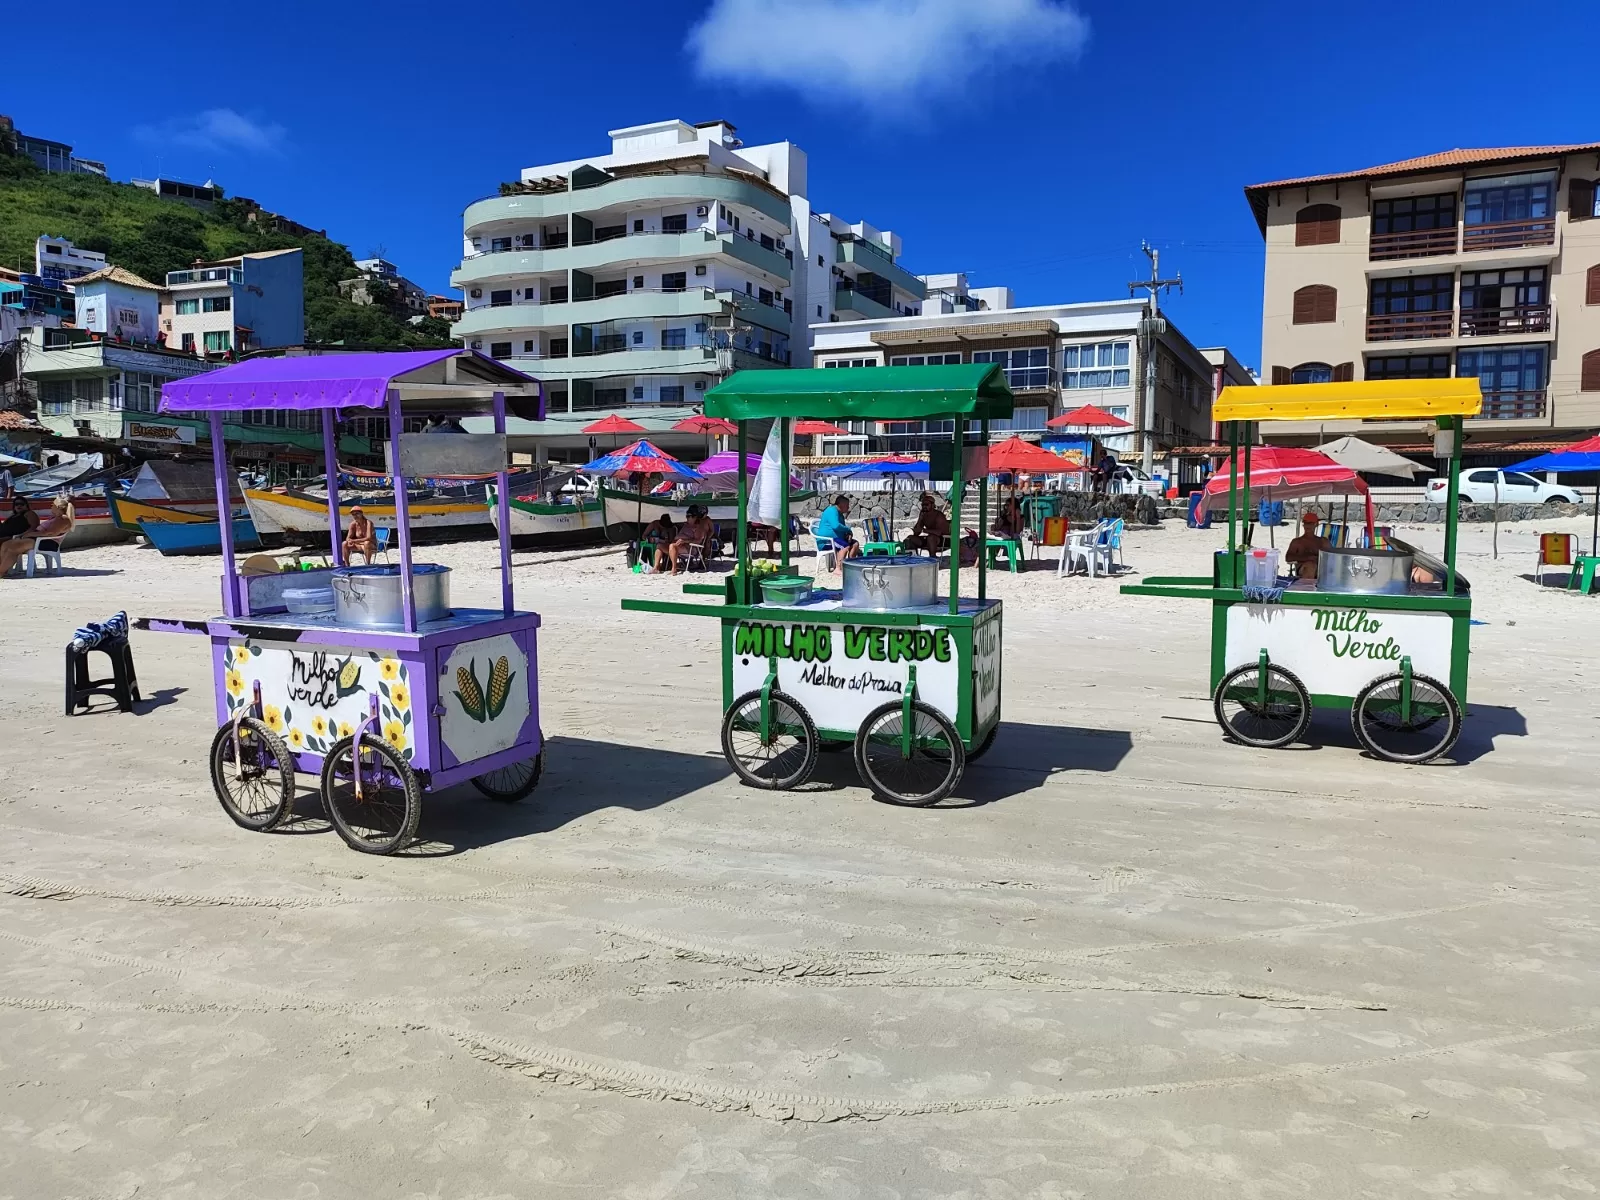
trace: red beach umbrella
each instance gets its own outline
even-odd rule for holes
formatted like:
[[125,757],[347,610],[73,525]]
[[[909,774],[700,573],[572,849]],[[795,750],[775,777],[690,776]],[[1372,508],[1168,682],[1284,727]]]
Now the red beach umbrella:
[[1093,429],[1132,428],[1131,423],[1115,416],[1105,410],[1093,405],[1084,405],[1078,408],[1062,414],[1046,422],[1047,426],[1053,428],[1078,428]]

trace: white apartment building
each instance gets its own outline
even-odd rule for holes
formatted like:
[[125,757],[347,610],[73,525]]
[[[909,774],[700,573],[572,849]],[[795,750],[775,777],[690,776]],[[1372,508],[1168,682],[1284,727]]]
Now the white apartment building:
[[898,266],[899,240],[893,234],[812,210],[808,197],[806,154],[790,142],[746,147],[728,122],[690,123],[668,120],[611,131],[609,153],[526,168],[496,196],[475,202],[464,211],[463,259],[450,282],[464,293],[464,310],[451,331],[467,346],[505,361],[544,382],[551,413],[624,408],[631,405],[692,406],[722,376],[743,368],[779,368],[807,360],[811,324],[892,315],[920,306],[923,284]]
[[59,284],[105,269],[108,265],[105,254],[77,248],[68,238],[42,235],[36,239],[35,273],[41,277]]

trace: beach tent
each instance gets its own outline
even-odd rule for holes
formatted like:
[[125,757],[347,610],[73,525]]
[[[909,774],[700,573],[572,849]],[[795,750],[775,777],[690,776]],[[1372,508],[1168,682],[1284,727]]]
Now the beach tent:
[[[1563,448],[1505,468],[1506,471],[1530,472],[1573,472],[1600,471],[1600,434]],[[1600,493],[1597,493],[1591,543],[1591,555],[1600,555]]]

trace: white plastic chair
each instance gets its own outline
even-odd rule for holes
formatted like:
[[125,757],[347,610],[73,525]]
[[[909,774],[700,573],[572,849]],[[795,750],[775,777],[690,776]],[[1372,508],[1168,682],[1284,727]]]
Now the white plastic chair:
[[1074,565],[1081,563],[1091,578],[1097,575],[1096,567],[1103,562],[1107,576],[1111,574],[1113,548],[1110,541],[1112,523],[1102,520],[1090,531],[1068,532],[1058,564],[1058,578],[1070,573]]
[[836,556],[848,547],[848,543],[841,543],[832,538],[821,535],[816,528],[812,528],[809,533],[813,540],[816,557],[818,562],[826,573],[831,573],[837,569]]
[[62,571],[61,550],[61,543],[59,539],[51,538],[39,538],[28,551],[25,572],[27,578],[35,578],[36,568],[36,559],[43,558],[46,569],[54,573]]

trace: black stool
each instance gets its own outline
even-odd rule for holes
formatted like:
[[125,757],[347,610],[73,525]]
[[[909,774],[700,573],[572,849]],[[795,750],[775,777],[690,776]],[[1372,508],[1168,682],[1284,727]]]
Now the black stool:
[[[120,711],[132,712],[134,702],[141,700],[129,640],[123,639],[108,642],[83,650],[74,649],[70,643],[66,650],[65,711],[68,716],[74,715],[78,708],[88,706],[90,697],[102,694],[114,698]],[[112,661],[113,677],[102,679],[90,679],[87,655],[93,652],[103,653]]]

